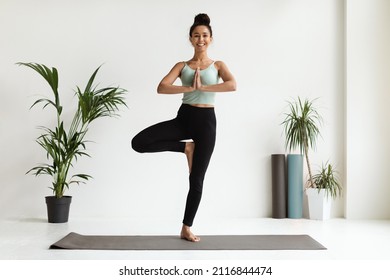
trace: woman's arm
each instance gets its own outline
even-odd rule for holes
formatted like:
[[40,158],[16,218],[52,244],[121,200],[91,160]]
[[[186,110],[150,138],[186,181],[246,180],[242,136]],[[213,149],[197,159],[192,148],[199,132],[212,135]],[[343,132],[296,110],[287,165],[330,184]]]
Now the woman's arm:
[[183,62],[178,62],[163,79],[162,79],[157,88],[157,92],[160,94],[177,94],[182,93],[191,92],[195,90],[194,86],[191,87],[187,86],[181,86],[173,85],[173,84],[180,75],[180,73],[183,67],[184,67]]
[[218,71],[219,75],[223,81],[223,83],[221,83],[213,85],[202,85],[200,81],[200,74],[198,77],[197,85],[197,89],[198,89],[205,92],[226,92],[235,91],[236,89],[236,82],[234,77],[226,65],[226,64],[221,61],[216,61],[215,65]]

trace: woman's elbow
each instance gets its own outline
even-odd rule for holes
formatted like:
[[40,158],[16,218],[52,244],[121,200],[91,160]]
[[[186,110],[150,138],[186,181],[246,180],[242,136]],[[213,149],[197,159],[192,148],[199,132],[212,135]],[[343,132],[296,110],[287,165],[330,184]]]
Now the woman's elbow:
[[230,90],[232,91],[236,91],[237,87],[236,82],[235,81],[231,81]]
[[164,88],[162,84],[160,83],[157,88],[157,93],[160,94],[164,93]]

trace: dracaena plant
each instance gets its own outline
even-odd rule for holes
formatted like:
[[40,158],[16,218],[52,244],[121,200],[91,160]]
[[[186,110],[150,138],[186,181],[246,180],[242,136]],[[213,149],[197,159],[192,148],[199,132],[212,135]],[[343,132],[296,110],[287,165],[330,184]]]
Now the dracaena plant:
[[298,99],[288,103],[290,111],[287,113],[283,122],[286,139],[285,144],[287,149],[290,151],[296,148],[299,148],[301,154],[304,154],[309,174],[309,183],[308,187],[315,187],[315,182],[313,178],[309,158],[309,148],[315,148],[317,138],[320,134],[319,126],[322,122],[322,118],[314,106],[314,100],[310,100],[306,99],[302,101],[299,96]]
[[50,68],[42,64],[32,63],[16,63],[19,65],[25,66],[34,70],[44,78],[50,86],[53,93],[53,99],[46,98],[38,99],[32,104],[31,108],[39,104],[43,104],[43,108],[50,107],[54,107],[56,114],[56,125],[54,128],[40,127],[43,132],[36,141],[46,152],[49,163],[45,164],[40,164],[30,169],[27,173],[31,173],[36,176],[41,175],[48,175],[52,177],[52,186],[50,187],[57,198],[61,198],[64,194],[65,190],[72,184],[76,184],[85,183],[92,176],[80,173],[70,176],[69,172],[75,161],[82,156],[89,156],[86,150],[86,142],[85,137],[90,124],[98,118],[116,116],[120,106],[126,106],[124,98],[126,90],[119,87],[113,87],[97,88],[93,84],[100,67],[95,70],[89,80],[84,90],[81,90],[78,86],[75,94],[78,100],[78,105],[68,130],[66,129],[62,116],[63,108],[60,101],[60,95],[58,91],[58,71],[55,67]]

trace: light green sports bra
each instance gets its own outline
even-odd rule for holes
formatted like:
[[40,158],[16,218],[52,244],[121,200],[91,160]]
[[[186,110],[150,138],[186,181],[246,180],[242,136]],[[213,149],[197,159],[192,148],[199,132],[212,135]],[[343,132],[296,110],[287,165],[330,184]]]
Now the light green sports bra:
[[[214,92],[205,92],[196,90],[185,94],[184,92],[182,100],[183,104],[201,104],[214,105],[215,101],[215,97],[216,93]],[[217,84],[219,80],[218,70],[214,67],[215,62],[212,62],[208,67],[200,71],[201,80],[202,84],[206,85],[210,85]],[[181,71],[181,75],[180,76],[183,86],[192,86],[194,77],[195,73],[195,70],[191,68],[184,61],[185,65]]]

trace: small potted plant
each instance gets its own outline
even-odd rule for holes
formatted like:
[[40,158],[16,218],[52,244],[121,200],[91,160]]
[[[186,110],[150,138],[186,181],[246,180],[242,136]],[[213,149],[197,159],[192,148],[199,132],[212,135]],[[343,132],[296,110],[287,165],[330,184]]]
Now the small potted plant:
[[18,63],[18,65],[26,66],[34,70],[44,78],[50,86],[55,99],[42,98],[37,100],[32,104],[31,108],[38,104],[43,103],[43,108],[50,107],[54,107],[56,114],[56,124],[54,128],[40,127],[43,132],[35,141],[44,149],[49,163],[40,164],[30,169],[27,173],[31,173],[37,176],[42,175],[49,175],[52,181],[51,188],[54,195],[46,197],[48,213],[48,221],[51,223],[62,223],[68,221],[69,209],[72,197],[64,195],[65,190],[73,184],[85,183],[92,176],[80,173],[70,176],[70,171],[78,157],[85,156],[89,156],[86,152],[86,142],[85,137],[90,124],[98,118],[116,116],[120,105],[125,105],[124,96],[127,90],[117,87],[112,87],[98,88],[93,85],[96,75],[100,67],[94,71],[83,91],[77,86],[76,95],[78,99],[78,105],[69,128],[67,130],[62,117],[63,108],[60,101],[60,95],[58,91],[58,72],[56,68],[50,68],[42,64],[32,63]]
[[313,180],[316,188],[310,188],[305,191],[308,197],[309,209],[309,213],[310,219],[321,220],[325,220],[330,218],[331,203],[333,199],[334,199],[341,195],[342,187],[340,181],[338,177],[338,173],[335,169],[333,165],[328,162],[324,165],[323,163],[317,174],[313,174]]

